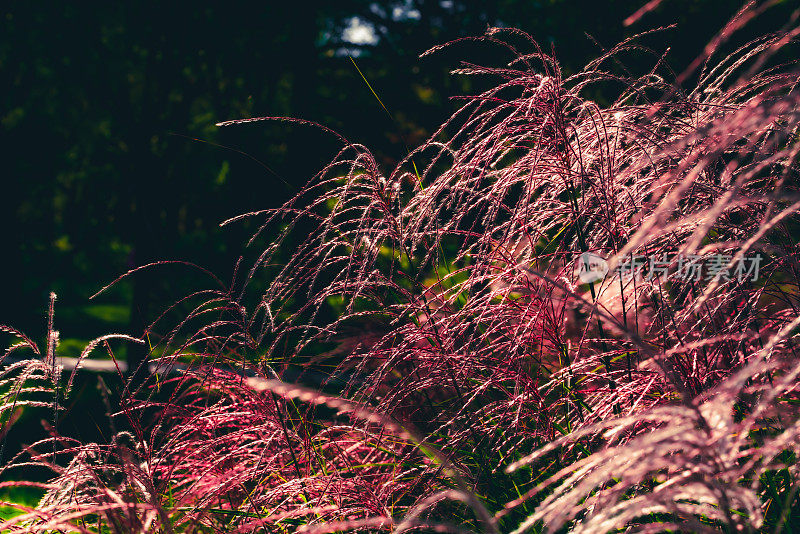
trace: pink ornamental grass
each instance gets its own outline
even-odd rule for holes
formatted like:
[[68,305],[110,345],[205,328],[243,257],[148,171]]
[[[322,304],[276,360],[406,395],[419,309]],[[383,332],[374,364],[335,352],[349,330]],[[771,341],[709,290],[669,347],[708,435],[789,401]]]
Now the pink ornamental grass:
[[[386,174],[366,147],[348,142],[299,194],[280,208],[240,216],[262,221],[258,235],[277,236],[236,281],[186,297],[195,307],[157,346],[161,368],[181,371],[167,383],[151,381],[125,399],[120,412],[136,428],[105,446],[60,442],[72,459],[65,468],[52,453],[48,462],[57,474],[39,508],[0,526],[11,531],[217,532],[370,530],[642,532],[775,531],[796,525],[797,379],[800,368],[793,341],[798,325],[797,215],[798,211],[798,69],[776,61],[794,45],[796,16],[782,30],[720,53],[764,6],[748,3],[677,81],[659,56],[643,76],[616,67],[629,54],[642,54],[637,38],[627,39],[570,77],[524,31],[493,28],[478,40],[514,56],[502,66],[464,65],[455,73],[494,77],[494,88],[465,98],[461,107],[432,137]],[[602,255],[609,271],[595,283],[580,280],[580,257],[587,253]],[[696,276],[685,277],[683,257],[702,265]],[[250,281],[268,276],[264,294],[251,294]],[[642,269],[626,277],[624,264],[645,257]],[[736,270],[758,255],[758,272]],[[616,95],[607,105],[588,97],[599,93]],[[694,76],[697,84],[689,91],[680,84]],[[32,446],[29,457],[44,459]]]

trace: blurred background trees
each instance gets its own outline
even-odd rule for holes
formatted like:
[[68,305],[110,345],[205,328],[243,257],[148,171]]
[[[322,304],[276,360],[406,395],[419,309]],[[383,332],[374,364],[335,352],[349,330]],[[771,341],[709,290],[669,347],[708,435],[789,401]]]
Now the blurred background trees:
[[[2,158],[3,281],[0,285],[0,323],[10,323],[34,335],[42,333],[47,295],[51,289],[59,294],[57,321],[63,337],[62,355],[79,352],[82,341],[113,330],[138,334],[159,309],[191,289],[208,285],[199,272],[173,265],[132,277],[92,302],[87,297],[128,269],[159,259],[194,261],[228,281],[249,229],[242,225],[220,230],[219,222],[238,213],[280,205],[334,155],[337,145],[332,136],[309,128],[280,123],[259,123],[218,130],[217,121],[265,115],[298,117],[318,122],[372,148],[387,168],[436,128],[456,107],[449,97],[473,91],[478,81],[448,75],[464,57],[475,63],[503,60],[502,50],[466,43],[436,56],[419,59],[418,55],[435,44],[483,33],[488,25],[514,26],[529,32],[546,48],[554,47],[567,74],[576,70],[602,49],[644,29],[676,23],[680,37],[666,59],[678,70],[688,64],[741,4],[731,0],[668,0],[629,29],[621,22],[642,5],[642,0],[499,0],[491,3],[478,0],[338,0],[334,2],[188,3],[181,5],[150,2],[109,3],[7,2],[0,9],[0,77],[4,80],[0,108],[0,147]],[[394,117],[389,119],[355,68],[351,56]],[[780,8],[768,16],[781,17]]]

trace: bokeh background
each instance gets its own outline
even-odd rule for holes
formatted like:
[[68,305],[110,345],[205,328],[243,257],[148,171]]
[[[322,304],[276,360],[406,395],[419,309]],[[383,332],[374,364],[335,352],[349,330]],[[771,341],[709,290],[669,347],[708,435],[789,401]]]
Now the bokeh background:
[[[741,4],[731,0],[667,0],[629,28],[621,22],[644,4],[642,0],[409,0],[269,2],[91,2],[5,1],[0,9],[0,111],[2,270],[0,285],[0,323],[12,324],[40,340],[43,335],[48,292],[58,293],[56,324],[62,335],[61,356],[77,356],[86,340],[111,332],[139,334],[165,305],[211,282],[196,269],[172,265],[127,278],[93,301],[88,296],[131,268],[157,260],[180,260],[200,264],[227,281],[253,227],[245,223],[221,229],[218,223],[239,213],[281,205],[333,156],[338,147],[332,135],[284,123],[258,123],[220,129],[214,126],[217,121],[266,115],[296,117],[318,122],[370,147],[387,170],[411,147],[433,132],[458,105],[451,97],[479,90],[482,80],[450,76],[461,60],[497,63],[507,59],[502,50],[468,42],[431,57],[417,57],[432,45],[483,33],[488,26],[518,27],[532,34],[545,49],[553,48],[567,75],[624,37],[659,26],[678,25],[650,39],[659,55],[670,44],[667,61],[678,71],[688,64]],[[792,2],[781,2],[787,9],[774,9],[752,29],[775,26]],[[385,112],[353,64],[354,60],[392,116]]]

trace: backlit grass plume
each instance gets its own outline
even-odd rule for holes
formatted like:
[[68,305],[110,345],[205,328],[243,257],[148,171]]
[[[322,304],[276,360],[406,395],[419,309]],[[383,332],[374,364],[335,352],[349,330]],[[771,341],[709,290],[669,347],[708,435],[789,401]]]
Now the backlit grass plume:
[[[467,97],[453,116],[393,169],[382,169],[367,147],[339,137],[342,150],[283,207],[243,215],[261,226],[249,244],[269,242],[231,283],[185,297],[194,310],[164,336],[152,353],[161,375],[127,396],[119,410],[136,428],[107,445],[62,444],[75,454],[67,466],[51,462],[58,475],[38,509],[0,525],[10,531],[220,532],[289,531],[620,532],[776,532],[800,528],[797,494],[798,384],[800,365],[793,342],[800,326],[799,118],[796,14],[775,33],[739,44],[740,29],[769,5],[747,3],[682,75],[670,72],[663,55],[653,54],[652,69],[635,75],[622,65],[647,53],[640,36],[625,40],[573,75],[564,75],[555,56],[521,30],[493,28],[476,40],[496,49],[500,65],[463,64],[455,73],[497,80],[492,89]],[[219,124],[286,120],[266,117]]]

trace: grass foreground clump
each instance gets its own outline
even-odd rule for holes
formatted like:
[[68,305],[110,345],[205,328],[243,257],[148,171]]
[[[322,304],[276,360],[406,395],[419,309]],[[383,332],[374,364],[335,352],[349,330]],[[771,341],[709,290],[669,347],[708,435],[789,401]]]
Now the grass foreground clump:
[[[31,446],[3,469],[40,464],[55,472],[40,502],[1,524],[3,532],[489,532],[799,532],[798,473],[800,359],[793,344],[800,329],[799,71],[796,64],[797,13],[782,30],[733,47],[738,31],[764,8],[751,3],[742,8],[686,73],[675,75],[656,54],[650,71],[638,76],[624,68],[625,58],[646,55],[639,36],[619,44],[575,74],[564,77],[556,60],[521,30],[493,28],[478,39],[512,60],[498,67],[465,63],[456,73],[496,79],[493,88],[468,98],[440,130],[387,174],[365,146],[344,140],[338,156],[282,208],[241,215],[261,224],[251,244],[271,239],[252,265],[238,264],[234,280],[183,298],[193,311],[159,338],[150,356],[157,369],[144,383],[131,383],[114,413],[115,436],[107,444],[81,443],[57,435]],[[21,396],[42,394],[30,381],[39,378],[55,393],[54,411],[70,391],[53,364],[57,343],[51,305],[48,349],[41,351],[23,334],[11,350],[33,350],[33,358],[4,370],[7,414]],[[108,336],[92,343],[85,352],[108,345]]]

